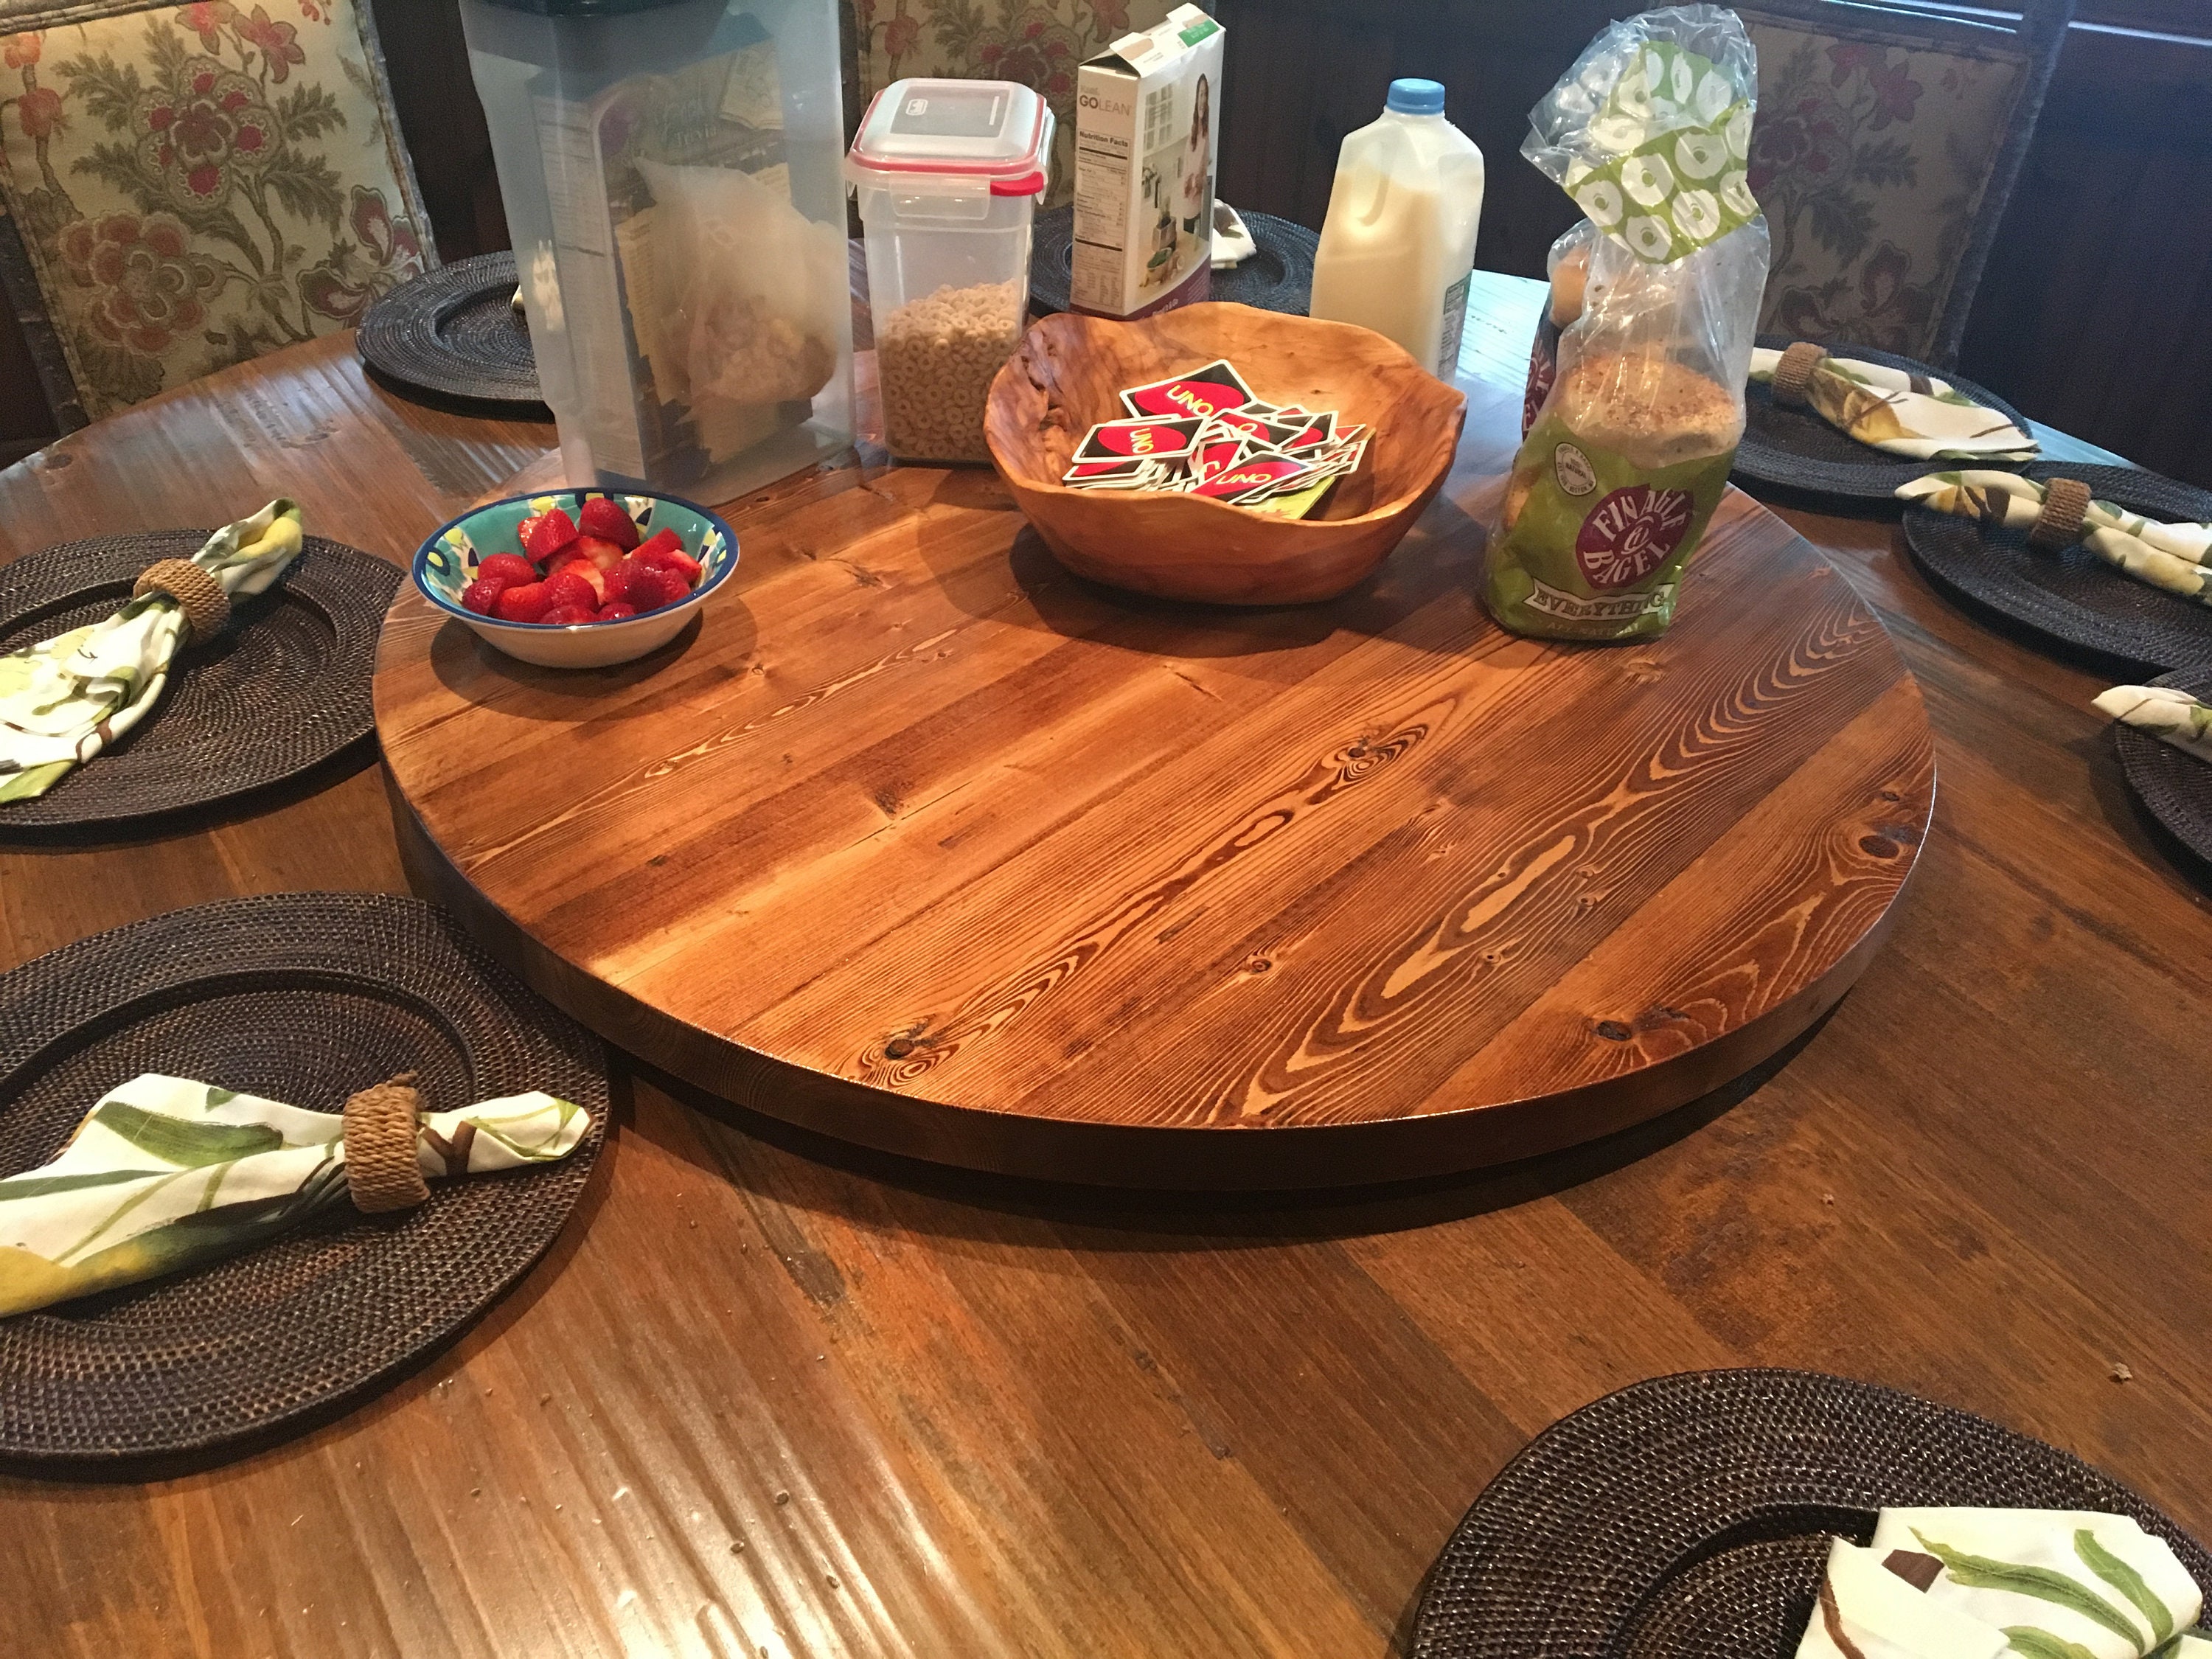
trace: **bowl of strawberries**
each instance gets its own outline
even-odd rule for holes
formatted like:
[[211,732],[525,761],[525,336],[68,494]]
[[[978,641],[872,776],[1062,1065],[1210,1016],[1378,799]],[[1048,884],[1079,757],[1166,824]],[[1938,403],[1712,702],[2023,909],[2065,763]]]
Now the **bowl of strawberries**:
[[630,661],[670,641],[736,566],[738,544],[727,526],[709,512],[674,497],[571,489],[511,498],[474,509],[439,529],[419,548],[412,569],[416,586],[432,605],[458,618],[490,645],[526,662],[555,667],[596,667]]

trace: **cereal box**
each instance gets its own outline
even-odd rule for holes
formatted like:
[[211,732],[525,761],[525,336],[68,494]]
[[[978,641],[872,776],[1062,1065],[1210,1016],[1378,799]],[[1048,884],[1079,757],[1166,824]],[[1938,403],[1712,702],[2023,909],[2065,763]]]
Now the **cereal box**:
[[1207,298],[1210,281],[1213,187],[1218,149],[1218,112],[1225,33],[1221,26],[1194,5],[1182,4],[1154,28],[1127,34],[1079,70],[1072,309],[1118,319],[1144,315]]

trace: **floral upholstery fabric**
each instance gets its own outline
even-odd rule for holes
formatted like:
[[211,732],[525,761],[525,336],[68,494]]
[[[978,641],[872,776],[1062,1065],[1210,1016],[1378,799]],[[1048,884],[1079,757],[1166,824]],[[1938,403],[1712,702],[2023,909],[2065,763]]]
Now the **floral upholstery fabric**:
[[1954,46],[1920,47],[1838,39],[1795,21],[1745,13],[1759,55],[1760,100],[1747,178],[1769,220],[1775,247],[1761,320],[1761,330],[1810,339],[1848,341],[1919,358],[1929,356],[1990,173],[2027,76],[2020,56],[1971,57]]
[[352,0],[270,0],[275,6],[204,0],[0,36],[0,181],[86,412],[94,418],[259,352],[353,325],[377,295],[424,268],[428,237],[382,88],[380,64]]
[[1072,199],[1076,71],[1081,63],[1103,51],[1120,35],[1158,24],[1179,0],[848,0],[854,35],[860,108],[883,87],[905,77],[932,76],[1010,80],[1031,87],[1048,100],[1057,122],[1051,179],[1042,205],[1057,205]]

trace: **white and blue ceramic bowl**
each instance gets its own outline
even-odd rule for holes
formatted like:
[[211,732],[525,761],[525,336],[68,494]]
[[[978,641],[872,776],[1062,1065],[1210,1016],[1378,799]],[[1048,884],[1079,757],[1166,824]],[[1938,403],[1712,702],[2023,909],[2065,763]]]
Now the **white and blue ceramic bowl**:
[[[459,620],[490,645],[523,661],[551,667],[596,667],[623,663],[641,656],[671,640],[737,566],[738,544],[727,524],[702,507],[668,495],[622,494],[594,489],[564,488],[556,491],[511,497],[471,510],[440,528],[419,547],[411,568],[416,586],[433,605]],[[475,577],[480,559],[501,552],[520,552],[519,526],[525,519],[558,507],[575,519],[584,501],[611,494],[634,518],[643,538],[671,527],[703,571],[688,599],[630,618],[563,625],[515,623],[470,612],[460,603],[461,592]]]

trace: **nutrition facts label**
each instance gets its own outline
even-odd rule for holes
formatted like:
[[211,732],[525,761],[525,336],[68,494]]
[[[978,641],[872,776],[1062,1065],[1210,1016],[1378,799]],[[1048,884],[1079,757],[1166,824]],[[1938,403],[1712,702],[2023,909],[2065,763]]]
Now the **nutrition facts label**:
[[1076,173],[1071,303],[1078,307],[1116,310],[1127,233],[1130,165],[1124,140],[1119,147],[1079,143]]

